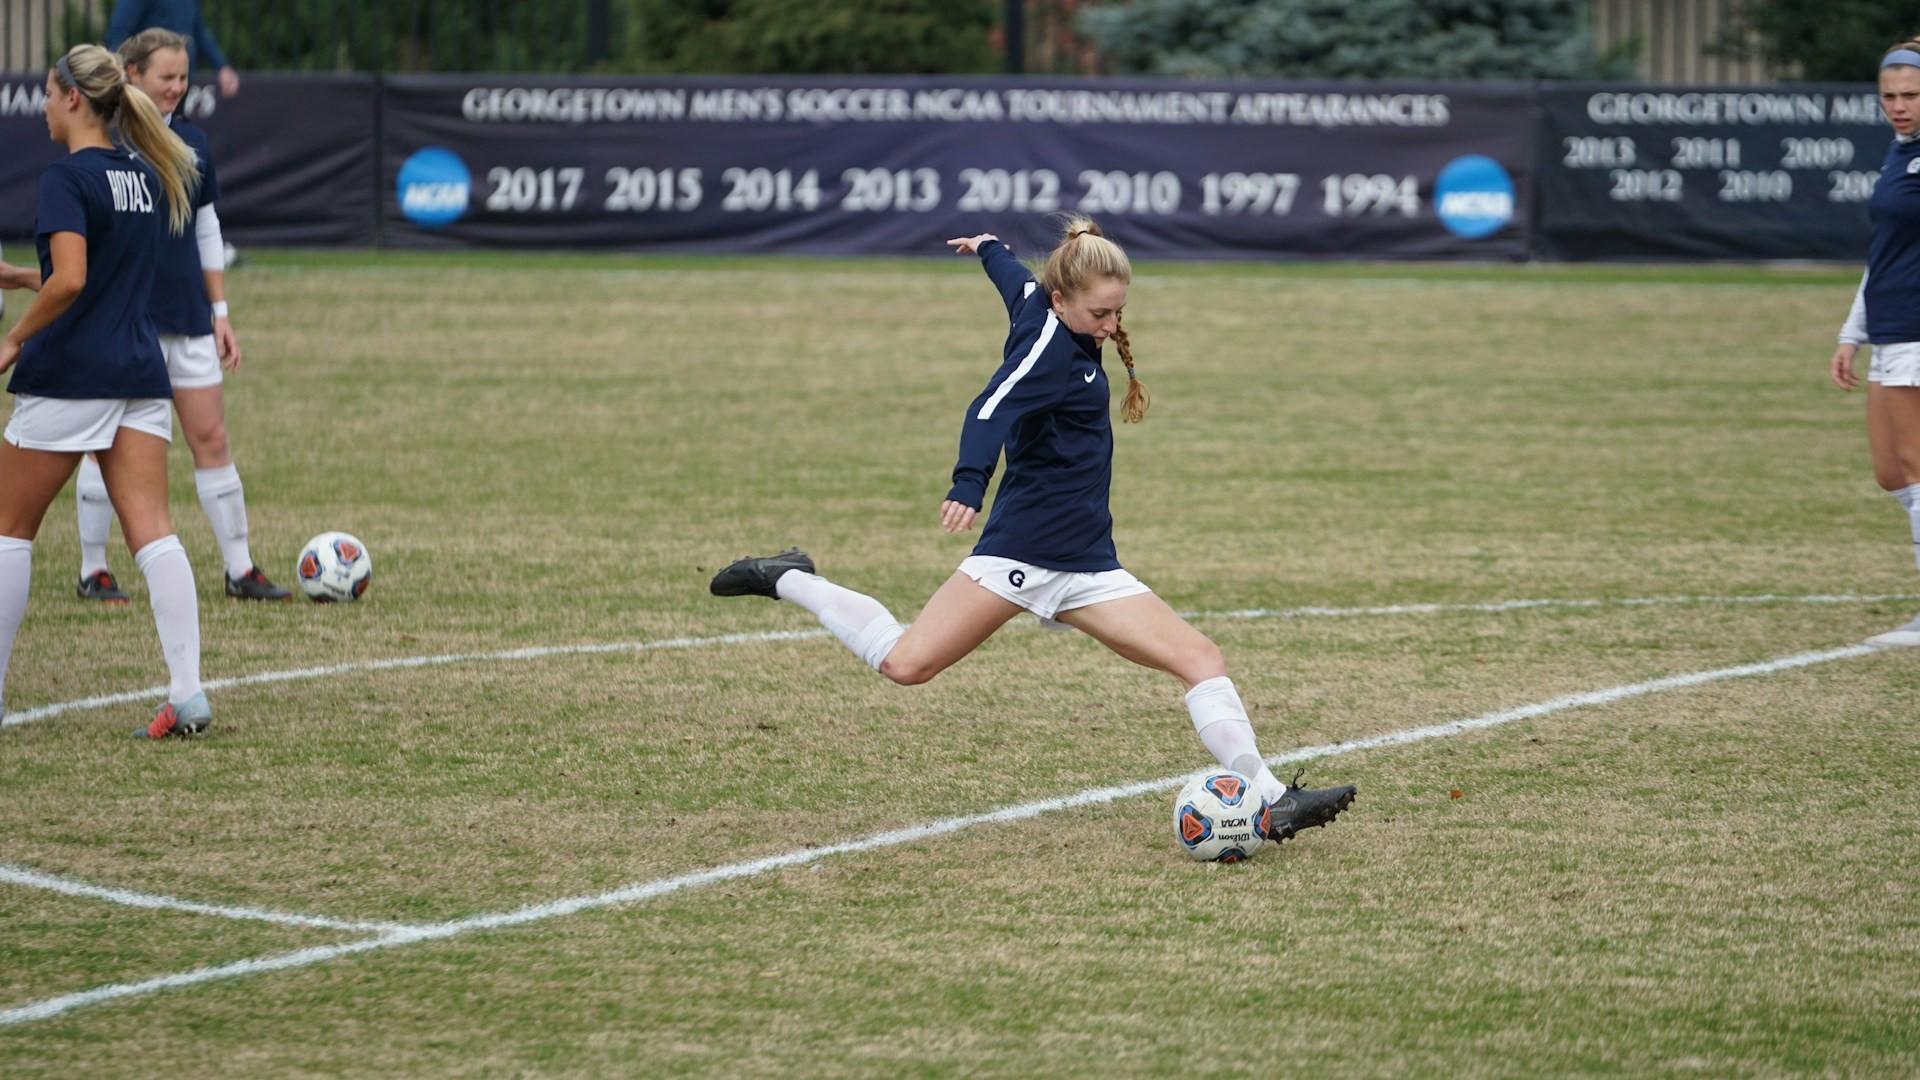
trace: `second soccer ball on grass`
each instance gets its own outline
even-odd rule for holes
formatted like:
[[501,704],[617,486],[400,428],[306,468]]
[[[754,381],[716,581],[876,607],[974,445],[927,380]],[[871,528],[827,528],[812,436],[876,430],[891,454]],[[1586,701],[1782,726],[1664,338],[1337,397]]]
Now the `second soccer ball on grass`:
[[373,568],[371,557],[365,545],[355,537],[345,532],[329,531],[315,536],[304,546],[295,566],[296,577],[303,592],[315,602],[355,601],[362,597],[370,584]]

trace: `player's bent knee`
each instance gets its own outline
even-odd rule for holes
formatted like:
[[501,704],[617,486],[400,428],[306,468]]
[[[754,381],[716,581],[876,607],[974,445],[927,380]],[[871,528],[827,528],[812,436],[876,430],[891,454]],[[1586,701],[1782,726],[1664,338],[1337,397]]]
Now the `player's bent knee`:
[[1224,655],[1217,645],[1205,639],[1203,644],[1185,651],[1176,661],[1171,673],[1192,685],[1228,674]]
[[221,460],[229,454],[229,444],[227,432],[223,423],[217,423],[200,430],[188,429],[186,432],[190,447],[197,459]]
[[880,673],[894,683],[904,686],[922,685],[932,680],[944,668],[933,664],[908,658],[896,658],[890,655],[879,667]]

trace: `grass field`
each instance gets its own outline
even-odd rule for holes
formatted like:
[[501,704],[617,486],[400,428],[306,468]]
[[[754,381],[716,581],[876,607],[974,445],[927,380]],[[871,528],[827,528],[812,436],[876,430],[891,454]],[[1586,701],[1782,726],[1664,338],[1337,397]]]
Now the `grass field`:
[[[1823,366],[1855,279],[1845,270],[1141,266],[1126,319],[1156,404],[1146,424],[1118,431],[1114,501],[1121,559],[1223,646],[1269,755],[1372,739],[1366,748],[1311,752],[1307,783],[1356,782],[1361,800],[1342,820],[1233,867],[1189,863],[1170,838],[1171,779],[1207,763],[1171,681],[1022,620],[928,687],[898,689],[863,668],[795,607],[707,596],[707,576],[730,557],[801,543],[828,573],[911,617],[969,547],[936,527],[962,409],[997,362],[1004,313],[971,263],[265,254],[230,279],[248,362],[227,393],[259,561],[283,580],[302,539],[337,527],[366,540],[378,572],[363,604],[240,606],[219,597],[220,561],[176,447],[173,508],[199,578],[205,671],[214,688],[215,731],[197,742],[134,742],[155,696],[66,708],[164,681],[143,587],[123,547],[112,552],[132,609],[81,606],[71,496],[57,503],[35,547],[34,597],[11,662],[0,768],[0,1075],[1545,1075],[1914,1075],[1920,1071],[1920,674],[1912,652],[1839,651],[1920,611],[1904,524],[1868,475],[1859,397],[1828,389]],[[1008,822],[954,819],[1075,795],[1077,803]],[[1485,724],[1393,745],[1385,736],[1477,717]]]

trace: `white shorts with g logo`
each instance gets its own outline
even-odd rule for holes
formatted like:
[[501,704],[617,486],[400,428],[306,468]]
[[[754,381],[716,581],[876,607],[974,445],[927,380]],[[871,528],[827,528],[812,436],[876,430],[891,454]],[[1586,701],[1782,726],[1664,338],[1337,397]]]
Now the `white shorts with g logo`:
[[1103,602],[1151,592],[1150,588],[1124,569],[1095,572],[1078,572],[1047,569],[1004,557],[990,556],[970,556],[959,565],[958,570],[995,594],[1033,613],[1046,625],[1060,626],[1053,618],[1059,613]]
[[64,399],[16,394],[13,410],[3,435],[7,442],[23,449],[68,452],[89,452],[112,448],[119,428],[128,427],[171,442],[171,401],[163,398],[137,399]]
[[223,379],[215,339],[212,335],[190,336],[160,334],[158,338],[167,366],[171,385],[176,388],[193,389],[221,385]]

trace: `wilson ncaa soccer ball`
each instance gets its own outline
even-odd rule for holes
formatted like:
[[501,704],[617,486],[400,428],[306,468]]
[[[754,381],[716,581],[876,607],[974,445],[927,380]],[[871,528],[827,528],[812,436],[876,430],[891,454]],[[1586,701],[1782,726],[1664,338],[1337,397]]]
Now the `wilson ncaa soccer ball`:
[[1199,861],[1236,862],[1251,858],[1264,843],[1269,809],[1253,781],[1234,771],[1215,770],[1196,775],[1180,790],[1173,804],[1174,835],[1182,851]]
[[364,544],[351,534],[329,530],[309,540],[296,561],[295,574],[302,591],[315,602],[356,601],[365,593],[371,581],[373,566],[370,554]]

